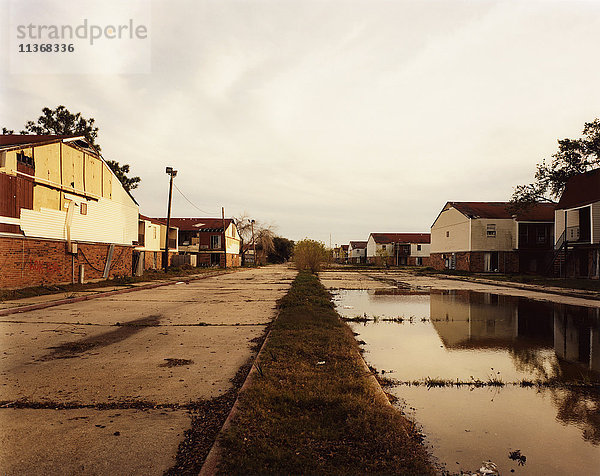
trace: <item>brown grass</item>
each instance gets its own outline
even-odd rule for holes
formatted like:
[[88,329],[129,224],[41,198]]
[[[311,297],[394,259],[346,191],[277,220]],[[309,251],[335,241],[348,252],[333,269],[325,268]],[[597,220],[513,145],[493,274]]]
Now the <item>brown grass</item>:
[[358,346],[351,331],[340,319],[333,307],[330,296],[315,276],[300,272],[288,294],[280,302],[280,314],[274,325],[259,362],[260,372],[255,372],[250,387],[240,395],[239,411],[221,441],[223,451],[220,472],[226,474],[434,474],[418,432],[394,407],[381,403],[377,396],[381,389],[375,386],[369,373],[362,364]]

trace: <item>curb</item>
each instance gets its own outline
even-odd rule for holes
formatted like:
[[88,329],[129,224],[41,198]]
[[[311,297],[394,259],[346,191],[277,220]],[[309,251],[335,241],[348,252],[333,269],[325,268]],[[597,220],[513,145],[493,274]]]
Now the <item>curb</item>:
[[[257,371],[255,365],[261,355],[270,336],[271,332],[270,328],[257,354],[252,363],[250,370],[238,392],[236,399],[224,423],[216,437],[214,442],[197,476],[213,476],[217,474],[218,466],[221,455],[221,450],[219,441],[223,433],[231,426],[233,419],[239,410],[239,402],[240,396],[250,384],[252,378]],[[272,325],[279,316],[279,310],[271,322]]]
[[194,277],[186,279],[176,280],[165,282],[154,283],[137,286],[133,286],[129,288],[97,293],[73,298],[65,298],[42,303],[20,306],[8,309],[0,310],[0,317],[13,314],[35,310],[43,309],[60,305],[85,301],[93,299],[132,292],[140,290],[151,289],[176,284],[179,282],[189,282],[208,278],[225,274],[229,274],[229,271],[222,271]]
[[593,300],[600,300],[600,296],[597,292],[581,290],[573,290],[570,288],[565,288],[565,290],[554,289],[550,289],[536,285],[529,285],[525,283],[518,283],[499,281],[482,278],[472,277],[474,278],[454,276],[439,276],[443,279],[471,282],[496,286],[506,287],[515,289],[545,293]]

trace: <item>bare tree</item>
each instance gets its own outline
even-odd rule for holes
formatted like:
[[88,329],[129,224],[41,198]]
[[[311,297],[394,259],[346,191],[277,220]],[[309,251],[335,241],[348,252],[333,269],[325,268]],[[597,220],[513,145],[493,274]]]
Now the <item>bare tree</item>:
[[[245,210],[244,212],[237,217],[233,218],[241,240],[240,246],[242,255],[242,261],[244,262],[246,253],[255,246],[257,255],[255,259],[257,263],[261,262],[265,262],[268,254],[274,251],[274,237],[275,239],[274,225],[268,224],[258,220],[253,220]],[[252,233],[254,230],[254,243],[252,243]]]

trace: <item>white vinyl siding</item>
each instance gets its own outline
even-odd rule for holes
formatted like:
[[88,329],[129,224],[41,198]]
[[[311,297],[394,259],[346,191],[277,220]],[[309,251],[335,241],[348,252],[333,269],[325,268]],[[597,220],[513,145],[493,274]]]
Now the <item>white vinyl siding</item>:
[[[138,239],[138,207],[134,205],[129,206],[109,199],[101,198],[97,201],[87,201],[87,215],[80,215],[78,206],[72,218],[70,238],[74,241],[79,241],[123,244],[130,245]],[[63,240],[67,238],[66,233],[66,210],[62,211],[42,208],[38,211],[26,209],[20,210],[20,225],[25,236]]]

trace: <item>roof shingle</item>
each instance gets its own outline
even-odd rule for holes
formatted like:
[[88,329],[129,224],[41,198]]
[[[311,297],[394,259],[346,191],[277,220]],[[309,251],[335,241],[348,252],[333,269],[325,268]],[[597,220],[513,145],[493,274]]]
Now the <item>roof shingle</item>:
[[571,177],[568,181],[557,206],[558,209],[566,209],[589,204],[595,202],[600,201],[600,168],[588,172]]

